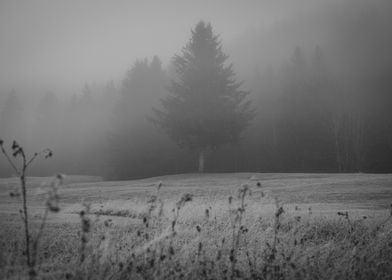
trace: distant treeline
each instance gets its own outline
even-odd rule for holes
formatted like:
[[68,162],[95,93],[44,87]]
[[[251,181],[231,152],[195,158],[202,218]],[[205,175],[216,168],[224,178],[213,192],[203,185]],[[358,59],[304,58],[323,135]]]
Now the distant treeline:
[[[305,24],[311,25],[315,19],[305,19],[296,25],[282,25],[274,31],[276,36],[257,37],[257,29],[250,38],[244,35],[233,54],[233,59],[239,67],[239,76],[245,80],[243,87],[251,91],[250,99],[256,111],[256,116],[239,145],[223,147],[207,154],[206,172],[239,172],[243,171],[266,172],[392,172],[392,35],[390,21],[381,11],[364,9],[362,13],[349,13],[345,10],[316,20],[329,19],[319,24],[320,30],[329,29],[328,38],[320,41],[307,43],[292,35]],[[49,175],[56,172],[99,175],[114,179],[137,178],[173,173],[192,172],[197,171],[196,154],[180,149],[158,128],[149,119],[153,107],[159,108],[161,99],[167,96],[167,86],[174,74],[170,65],[164,69],[159,57],[149,60],[145,59],[136,62],[126,74],[120,85],[110,82],[105,85],[94,84],[85,86],[80,94],[61,100],[52,92],[47,93],[34,105],[30,105],[19,92],[0,93],[0,136],[9,144],[15,138],[31,152],[44,148],[51,148],[54,152],[54,158],[38,164],[32,169],[33,175]],[[260,63],[267,54],[263,49],[274,44],[270,41],[260,44],[260,38],[267,38],[279,44],[286,33],[292,36],[284,42],[289,50],[279,62],[264,64]],[[241,46],[247,46],[253,43],[253,51],[244,55],[253,57],[254,65],[244,61],[241,66]],[[0,176],[13,175],[0,157]]]

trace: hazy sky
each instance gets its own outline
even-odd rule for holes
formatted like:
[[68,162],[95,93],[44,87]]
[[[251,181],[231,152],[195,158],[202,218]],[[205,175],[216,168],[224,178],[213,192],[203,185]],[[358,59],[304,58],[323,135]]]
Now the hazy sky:
[[111,79],[118,81],[122,79],[126,70],[131,66],[136,59],[150,58],[157,53],[166,63],[171,56],[182,48],[189,38],[191,28],[201,19],[211,22],[216,33],[220,34],[224,44],[229,44],[242,32],[250,28],[265,26],[282,19],[295,11],[302,11],[313,7],[314,0],[202,0],[161,0],[151,1],[141,0],[115,1],[91,0],[87,1],[79,0],[0,0],[0,90],[36,88],[52,89],[56,92],[73,91],[80,89],[85,82],[103,82]]

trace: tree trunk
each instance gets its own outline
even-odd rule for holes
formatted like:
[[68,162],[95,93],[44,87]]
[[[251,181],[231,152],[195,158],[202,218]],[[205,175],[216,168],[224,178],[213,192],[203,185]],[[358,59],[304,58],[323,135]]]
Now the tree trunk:
[[205,155],[205,154],[204,150],[203,150],[199,152],[199,164],[198,169],[199,173],[203,173],[204,171]]

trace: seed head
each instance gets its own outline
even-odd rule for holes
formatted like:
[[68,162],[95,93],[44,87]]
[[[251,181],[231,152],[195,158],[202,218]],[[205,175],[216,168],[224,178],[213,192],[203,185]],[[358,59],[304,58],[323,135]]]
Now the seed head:
[[51,201],[50,200],[47,204],[47,206],[49,210],[50,211],[56,213],[60,211],[60,210],[59,206],[55,203],[54,203]]
[[210,217],[209,213],[209,209],[205,209],[205,215],[206,219],[209,219],[209,215]]
[[46,152],[45,157],[45,159],[49,158],[53,156],[53,152],[52,151],[48,149]]
[[283,207],[279,207],[279,208],[275,214],[276,217],[278,217],[284,213],[284,211]]
[[184,201],[185,202],[192,201],[193,197],[193,195],[188,193],[189,194],[184,194],[182,198]]
[[169,253],[170,255],[174,255],[175,254],[174,249],[171,245],[169,248]]
[[9,193],[10,197],[20,197],[21,195],[19,191],[12,191]]
[[89,232],[90,228],[90,221],[87,219],[83,219],[82,225],[82,229],[84,233]]
[[19,147],[18,143],[14,140],[12,144],[12,148],[11,146],[12,150],[15,150],[19,148]]

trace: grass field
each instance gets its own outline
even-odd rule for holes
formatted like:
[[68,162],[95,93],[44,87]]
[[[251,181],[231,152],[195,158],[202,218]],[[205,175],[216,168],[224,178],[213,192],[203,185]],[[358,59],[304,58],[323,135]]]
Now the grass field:
[[[49,214],[39,245],[37,268],[38,278],[47,279],[392,279],[392,221],[390,221],[392,197],[392,175],[350,174],[277,174],[231,173],[227,174],[189,174],[151,178],[142,180],[105,182],[97,177],[69,176],[58,189],[60,212]],[[16,194],[19,186],[16,178],[0,179],[0,227],[0,262],[1,276],[5,279],[17,279],[27,277],[27,269],[24,264],[22,223],[19,212],[21,206],[20,197]],[[45,208],[46,195],[53,178],[28,178],[29,213],[34,235],[38,230]]]

